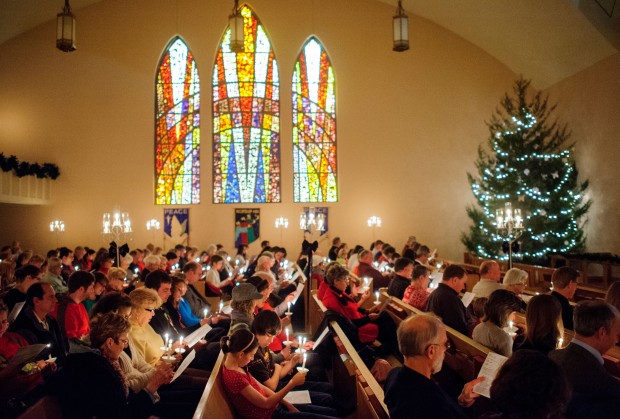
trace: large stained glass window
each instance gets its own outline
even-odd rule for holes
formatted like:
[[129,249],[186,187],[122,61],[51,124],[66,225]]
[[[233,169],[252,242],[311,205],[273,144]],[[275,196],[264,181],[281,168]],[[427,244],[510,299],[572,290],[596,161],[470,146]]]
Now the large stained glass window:
[[334,70],[326,51],[318,40],[312,36],[305,44],[295,64],[292,84],[293,142],[294,202],[336,202],[338,198],[336,151],[336,126],[335,111],[336,103]]
[[200,172],[199,167],[200,121],[199,115],[200,105],[200,82],[195,60],[188,47],[181,38],[175,37],[165,50],[159,64],[156,80],[156,108],[155,171],[156,184],[155,191],[155,201],[157,205],[196,204],[200,203]]
[[214,149],[213,168],[214,184],[213,197],[214,203],[253,203],[280,202],[279,92],[279,83],[277,63],[270,41],[263,26],[249,7],[245,5],[240,9],[244,20],[244,52],[235,53],[230,50],[230,29],[226,30],[217,53],[213,76],[213,145]]

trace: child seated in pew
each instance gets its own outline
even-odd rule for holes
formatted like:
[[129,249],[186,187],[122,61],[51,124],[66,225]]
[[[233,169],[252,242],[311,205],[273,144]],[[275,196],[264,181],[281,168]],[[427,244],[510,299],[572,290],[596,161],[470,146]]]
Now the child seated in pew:
[[[281,389],[286,385],[297,371],[295,367],[303,362],[301,352],[295,353],[279,364],[274,361],[274,356],[268,347],[270,343],[279,333],[281,328],[279,319],[276,313],[272,311],[262,311],[256,316],[252,325],[252,331],[258,340],[259,346],[254,358],[248,365],[248,369],[254,378],[273,391]],[[298,386],[297,390],[309,390],[311,399],[313,404],[330,408],[334,408],[333,387],[329,382],[307,381],[302,385]],[[312,374],[312,369],[306,361],[305,366]],[[311,354],[305,353],[306,357]],[[336,414],[335,410],[331,414]]]
[[244,328],[238,328],[229,336],[222,337],[221,342],[222,351],[226,356],[221,372],[223,386],[235,411],[239,417],[251,419],[283,418],[288,417],[311,418],[319,418],[330,417],[321,414],[326,408],[310,405],[299,405],[295,406],[283,399],[295,387],[304,383],[306,374],[302,373],[295,374],[291,379],[281,390],[274,392],[267,387],[257,382],[247,370],[248,363],[253,360],[259,346],[258,341],[252,332]]

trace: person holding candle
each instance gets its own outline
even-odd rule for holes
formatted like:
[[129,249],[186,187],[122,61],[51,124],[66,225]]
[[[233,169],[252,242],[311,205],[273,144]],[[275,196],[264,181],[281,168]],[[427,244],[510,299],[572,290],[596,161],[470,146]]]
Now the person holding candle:
[[[320,414],[300,412],[297,407],[284,400],[287,393],[297,386],[305,382],[305,374],[295,374],[291,380],[280,390],[275,392],[256,381],[247,370],[248,363],[253,360],[259,346],[258,341],[252,332],[244,328],[240,328],[228,336],[221,338],[222,351],[226,356],[221,372],[224,389],[237,415],[242,418],[249,419],[260,419],[292,417],[323,418]],[[321,408],[310,405],[303,405],[304,410],[314,411]]]
[[380,304],[376,304],[369,310],[360,307],[350,295],[346,291],[349,281],[349,271],[341,265],[335,265],[328,271],[326,279],[328,283],[332,284],[325,294],[323,301],[326,308],[334,311],[349,319],[358,329],[358,337],[361,343],[371,343],[378,339],[382,344],[379,351],[385,354],[393,353],[397,356],[396,328],[393,321],[389,315],[385,312],[379,313]]
[[249,283],[243,283],[233,288],[231,305],[232,309],[231,316],[231,330],[236,324],[243,323],[250,329],[254,318],[255,308],[263,301],[263,295],[257,291],[256,287]]
[[429,296],[428,288],[430,281],[430,272],[428,268],[419,264],[413,270],[411,285],[407,287],[403,295],[403,301],[420,310],[424,311],[426,307],[426,303]]
[[490,296],[484,307],[484,314],[483,321],[474,328],[472,335],[473,340],[485,346],[498,354],[508,357],[512,354],[513,341],[511,336],[503,330],[513,318],[513,312],[519,312],[521,300],[508,290],[495,290]]
[[513,347],[517,350],[529,349],[538,351],[547,354],[558,347],[558,341],[563,337],[563,328],[561,314],[561,307],[557,299],[550,295],[541,294],[533,297],[528,304],[526,312],[526,329],[524,335],[518,336]]
[[[274,361],[274,355],[268,347],[272,340],[280,333],[281,329],[279,318],[273,311],[261,311],[255,318],[252,325],[252,330],[259,344],[258,349],[252,361],[248,365],[248,370],[255,379],[273,391],[281,390],[297,371],[295,367],[303,361],[302,368],[306,367],[307,353],[302,354],[298,352],[293,355],[289,355],[285,360],[279,363]],[[334,408],[333,387],[329,382],[316,382],[306,380],[304,384],[298,386],[296,390],[309,390],[312,404],[330,408]],[[333,410],[323,412],[326,414],[335,415],[337,411]],[[307,368],[303,374],[308,373]]]

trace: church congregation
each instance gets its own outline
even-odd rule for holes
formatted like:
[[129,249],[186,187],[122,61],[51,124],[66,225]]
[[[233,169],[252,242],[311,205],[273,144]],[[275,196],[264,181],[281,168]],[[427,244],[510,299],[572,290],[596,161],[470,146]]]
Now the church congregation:
[[[347,417],[355,411],[335,397],[331,367],[335,349],[327,344],[316,345],[305,332],[291,327],[291,303],[296,289],[283,267],[289,263],[312,269],[311,286],[329,318],[342,326],[376,379],[385,388],[385,402],[391,418],[544,417],[618,417],[619,380],[605,368],[603,356],[619,342],[618,283],[609,289],[607,301],[594,299],[571,302],[579,272],[564,266],[553,273],[551,294],[527,295],[527,274],[516,293],[510,278],[524,276],[517,267],[502,273],[497,261],[483,261],[479,267],[480,279],[470,290],[476,295],[469,305],[461,301],[468,276],[463,266],[432,257],[423,261],[415,253],[421,246],[410,242],[402,252],[415,257],[403,257],[378,240],[367,250],[360,245],[333,261],[317,253],[289,261],[284,248],[265,246],[257,256],[242,255],[247,269],[233,266],[226,250],[199,253],[197,248],[178,246],[165,253],[157,248],[133,249],[121,258],[123,270],[106,249],[52,249],[45,258],[21,250],[17,242],[2,248],[3,282],[0,343],[3,411],[15,417],[44,397],[56,399],[65,417],[193,417],[210,375],[218,373],[232,408],[240,417]],[[443,360],[452,348],[446,330],[454,330],[507,359],[497,373],[487,396],[475,386],[493,377],[480,377],[468,382],[458,381]],[[397,323],[377,298],[373,301],[373,276],[358,276],[360,265],[365,262],[389,285],[380,292],[418,311]],[[299,404],[286,397],[288,393],[309,390],[309,401]],[[554,294],[573,287],[565,306]],[[173,376],[190,350],[193,355],[178,377]],[[351,270],[346,267],[356,251],[360,264]],[[200,329],[200,339],[189,342],[188,336]],[[435,287],[428,287],[436,274],[442,279]],[[562,320],[569,315],[573,322],[569,330]],[[232,286],[209,287],[215,280]],[[58,266],[59,278],[48,274]],[[209,272],[217,272],[218,278],[209,280]],[[21,358],[28,348],[33,348],[28,358]],[[379,260],[385,263],[379,272]]]

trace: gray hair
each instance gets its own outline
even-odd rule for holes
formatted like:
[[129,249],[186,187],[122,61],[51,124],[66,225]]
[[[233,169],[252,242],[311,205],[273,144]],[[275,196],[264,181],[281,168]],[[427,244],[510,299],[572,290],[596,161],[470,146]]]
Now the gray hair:
[[573,314],[574,326],[574,330],[576,334],[586,337],[591,337],[595,335],[598,330],[603,326],[608,333],[615,321],[620,320],[620,312],[615,307],[608,303],[598,300],[585,300],[578,303],[575,308]]
[[152,265],[158,265],[159,267],[160,262],[160,258],[158,255],[154,255],[152,254],[144,258],[143,263],[144,261],[145,266]]
[[399,350],[403,356],[408,357],[423,355],[427,347],[435,341],[442,330],[445,330],[445,327],[441,320],[435,316],[430,314],[413,315],[402,321],[397,331]]

